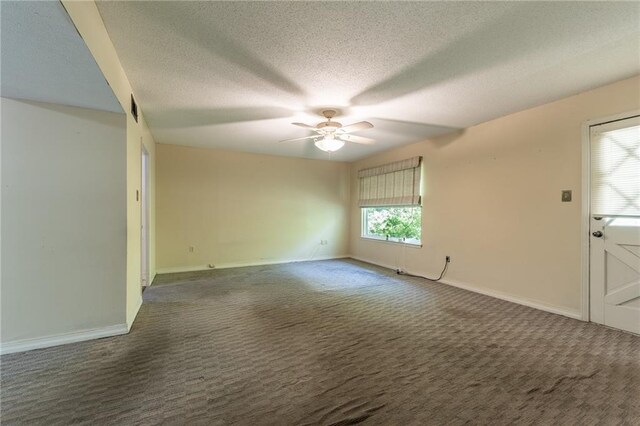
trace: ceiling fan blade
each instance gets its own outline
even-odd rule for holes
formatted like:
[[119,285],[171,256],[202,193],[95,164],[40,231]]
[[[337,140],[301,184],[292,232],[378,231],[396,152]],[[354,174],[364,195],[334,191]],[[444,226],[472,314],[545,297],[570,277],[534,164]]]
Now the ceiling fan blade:
[[308,136],[304,137],[291,139],[279,141],[279,143],[287,142],[291,142],[304,140],[313,138],[317,138],[320,136],[318,135],[311,135],[313,136]]
[[348,125],[341,128],[342,133],[349,133],[361,130],[369,129],[374,127],[372,123],[365,121],[361,121],[363,122],[360,122]]
[[352,135],[340,135],[338,138],[344,141],[349,142],[360,144],[371,144],[375,143],[375,140],[373,139],[360,136]]
[[299,123],[295,122],[297,123],[290,123],[292,124],[301,127],[310,129],[317,130],[316,126],[306,125],[308,124],[303,123]]

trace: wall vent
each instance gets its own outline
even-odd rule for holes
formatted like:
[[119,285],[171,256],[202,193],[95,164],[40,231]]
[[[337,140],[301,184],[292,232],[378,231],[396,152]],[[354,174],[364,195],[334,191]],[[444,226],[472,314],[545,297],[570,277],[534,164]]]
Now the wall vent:
[[131,113],[137,124],[138,120],[138,108],[134,98],[132,94],[131,97]]

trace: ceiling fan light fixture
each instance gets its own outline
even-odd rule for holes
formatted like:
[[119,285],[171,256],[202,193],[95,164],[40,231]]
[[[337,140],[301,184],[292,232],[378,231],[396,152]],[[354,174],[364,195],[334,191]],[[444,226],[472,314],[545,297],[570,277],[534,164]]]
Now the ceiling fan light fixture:
[[298,122],[292,123],[293,125],[307,129],[317,133],[304,137],[284,140],[279,142],[289,142],[309,139],[313,139],[316,147],[321,150],[327,152],[333,152],[342,148],[346,142],[358,144],[371,144],[376,141],[373,139],[355,135],[350,135],[350,133],[370,129],[374,127],[370,122],[364,121],[353,123],[343,127],[341,123],[332,121],[332,118],[337,114],[337,110],[325,110],[321,113],[327,120],[314,126]]
[[344,141],[334,138],[326,138],[326,137],[322,139],[315,142],[315,146],[321,150],[327,152],[332,152],[336,151],[340,149],[345,145]]

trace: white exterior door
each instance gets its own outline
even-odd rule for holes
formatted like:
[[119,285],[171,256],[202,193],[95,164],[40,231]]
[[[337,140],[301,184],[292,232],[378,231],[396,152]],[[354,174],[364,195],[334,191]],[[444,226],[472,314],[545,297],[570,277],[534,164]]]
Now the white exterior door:
[[605,325],[640,334],[640,219],[614,218],[592,218],[591,265],[591,321]]
[[590,263],[590,319],[594,322],[640,334],[640,119],[636,117],[591,127],[591,184]]

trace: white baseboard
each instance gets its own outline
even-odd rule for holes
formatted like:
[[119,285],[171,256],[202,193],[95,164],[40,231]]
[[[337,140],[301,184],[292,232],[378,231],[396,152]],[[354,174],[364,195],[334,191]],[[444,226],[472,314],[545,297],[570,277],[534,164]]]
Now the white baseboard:
[[269,261],[234,262],[225,264],[216,264],[214,268],[210,268],[206,265],[202,265],[179,267],[173,267],[157,269],[157,274],[175,273],[222,269],[242,267],[253,266],[258,266],[278,264],[292,263],[314,261],[340,259],[352,257],[348,255],[338,255],[336,256],[327,256],[315,257],[312,259],[289,259]]
[[[208,270],[213,270],[206,265],[197,265],[195,266],[175,267],[161,268],[157,269],[157,275],[171,273],[194,272]],[[220,269],[217,265],[215,269]]]
[[438,282],[492,297],[544,311],[564,316],[575,319],[582,320],[581,312],[575,311],[560,307],[554,306],[541,302],[522,297],[509,294],[493,290],[479,288],[469,284],[454,280],[444,278]]
[[384,268],[389,269],[395,272],[397,268],[394,266],[382,262],[378,262],[363,258],[358,256],[350,255],[349,258],[362,262],[371,264],[377,266],[383,267]]
[[19,340],[11,342],[2,343],[0,346],[0,354],[6,354],[44,348],[90,340],[126,334],[128,333],[128,328],[126,324],[119,324],[105,327],[55,335],[38,338]]
[[[448,285],[499,299],[533,308],[552,313],[568,317],[574,319],[583,320],[581,312],[551,305],[541,302],[522,297],[509,294],[498,291],[482,288],[455,280],[445,278],[437,282]],[[397,267],[376,262],[356,256],[349,256],[356,260],[390,269],[395,271]]]

